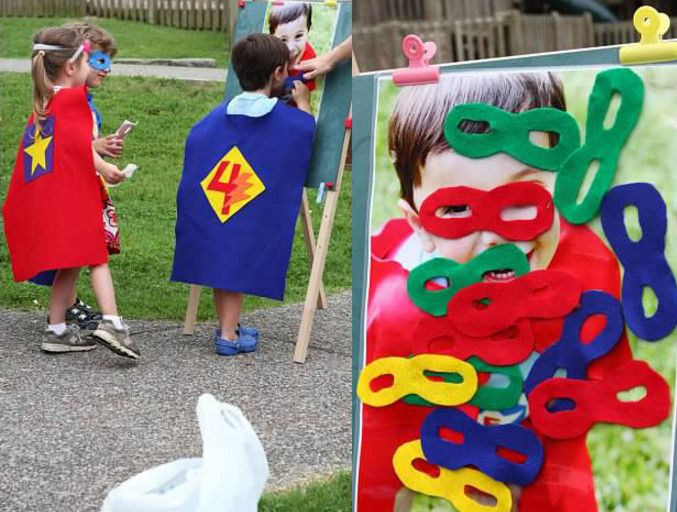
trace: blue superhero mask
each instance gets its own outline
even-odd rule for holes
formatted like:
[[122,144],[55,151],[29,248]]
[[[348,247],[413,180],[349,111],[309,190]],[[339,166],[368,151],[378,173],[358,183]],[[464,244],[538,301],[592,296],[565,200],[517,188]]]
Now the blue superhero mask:
[[101,71],[110,72],[112,63],[112,59],[108,54],[101,50],[98,50],[90,54],[88,61],[91,68]]

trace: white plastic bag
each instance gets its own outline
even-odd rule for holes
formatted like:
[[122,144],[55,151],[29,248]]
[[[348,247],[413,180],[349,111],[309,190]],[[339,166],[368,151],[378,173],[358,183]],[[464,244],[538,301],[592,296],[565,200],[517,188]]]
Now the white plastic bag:
[[136,475],[110,491],[107,496],[100,512],[194,512],[196,508],[200,482],[201,458],[192,459],[181,459],[155,467]]
[[110,491],[104,502],[101,512],[255,512],[269,474],[268,463],[262,446],[251,425],[237,407],[219,402],[211,394],[204,394],[198,400],[197,413],[203,444],[203,459],[182,459],[150,469],[133,477]]

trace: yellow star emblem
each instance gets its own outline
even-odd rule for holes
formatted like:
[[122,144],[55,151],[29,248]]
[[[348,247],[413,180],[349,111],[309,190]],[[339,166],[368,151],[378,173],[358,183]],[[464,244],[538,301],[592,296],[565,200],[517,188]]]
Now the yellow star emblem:
[[52,136],[50,136],[43,138],[41,133],[38,132],[35,137],[34,142],[32,145],[23,150],[31,157],[31,175],[34,174],[38,165],[46,170],[46,151],[52,139]]

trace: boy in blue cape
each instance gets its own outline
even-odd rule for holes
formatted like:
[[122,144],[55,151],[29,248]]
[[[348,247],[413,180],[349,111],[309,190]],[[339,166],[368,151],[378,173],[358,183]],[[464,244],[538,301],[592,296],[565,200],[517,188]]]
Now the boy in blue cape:
[[258,330],[239,325],[244,293],[282,300],[293,240],[294,228],[311,155],[315,120],[310,113],[308,88],[296,81],[293,95],[298,108],[289,107],[276,98],[288,75],[289,52],[285,44],[274,36],[256,33],[247,36],[236,43],[231,53],[232,63],[243,93],[220,105],[192,128],[186,142],[184,169],[177,196],[176,244],[172,280],[214,288],[214,298],[219,324],[215,337],[216,351],[223,356],[256,350]]

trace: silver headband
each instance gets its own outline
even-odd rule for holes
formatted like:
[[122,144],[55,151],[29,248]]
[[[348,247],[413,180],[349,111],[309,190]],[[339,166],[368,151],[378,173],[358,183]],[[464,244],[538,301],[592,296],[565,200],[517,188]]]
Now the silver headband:
[[[36,43],[32,46],[34,51],[67,51],[73,49],[71,48],[54,45]],[[71,63],[75,62],[80,55],[84,51],[89,51],[90,44],[88,40],[86,40],[78,47],[76,51],[67,61]]]

